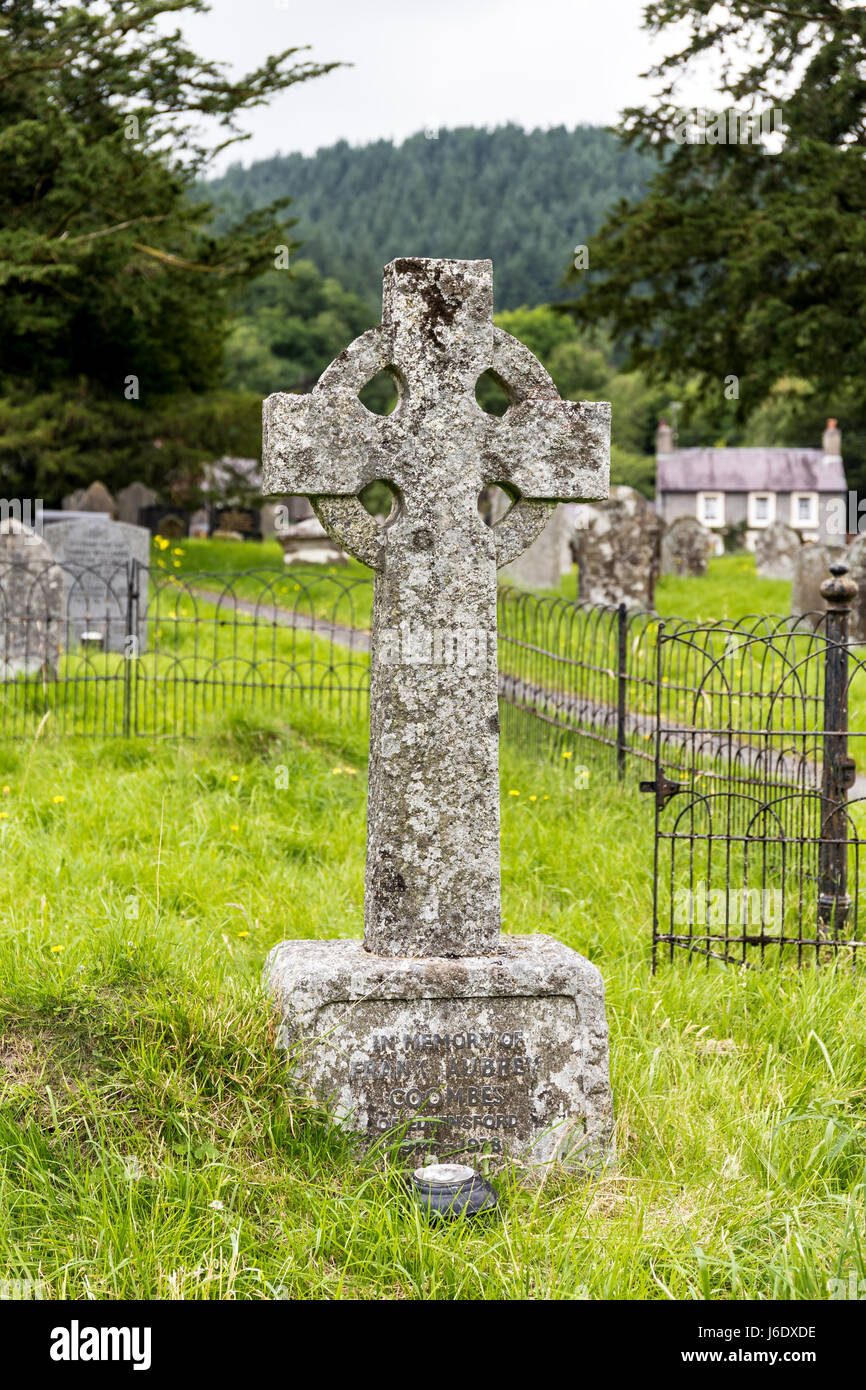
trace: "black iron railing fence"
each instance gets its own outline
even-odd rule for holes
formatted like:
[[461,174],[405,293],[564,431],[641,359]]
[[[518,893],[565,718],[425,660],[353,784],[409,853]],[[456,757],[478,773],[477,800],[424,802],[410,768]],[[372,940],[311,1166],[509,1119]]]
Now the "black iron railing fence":
[[[654,613],[579,603],[501,587],[498,604],[500,709],[504,741],[533,756],[569,756],[572,775],[612,777],[655,796],[655,882],[653,960],[677,950],[732,962],[792,948],[798,959],[857,954],[862,790],[850,751],[866,734],[866,668],[847,638],[852,583],[838,565],[828,592],[829,612],[795,619],[764,616],[706,623],[662,619]],[[230,574],[181,571],[132,563],[112,571],[0,564],[0,738],[25,738],[44,722],[56,736],[194,736],[222,711],[287,713],[297,701],[341,716],[368,707],[371,580],[305,567]]]
[[[236,573],[169,572],[132,563],[110,572],[55,566],[64,582],[52,590],[34,566],[0,564],[0,737],[24,737],[48,708],[57,733],[74,735],[194,734],[203,715],[235,705],[276,707],[294,698],[359,709],[368,699],[372,583],[364,578],[304,568]],[[822,776],[826,673],[836,669],[827,654],[848,650],[846,641],[825,627],[829,619],[763,617],[706,623],[662,619],[654,613],[547,598],[504,586],[498,591],[499,680],[504,737],[530,752],[547,755],[563,748],[620,776],[650,775],[659,761],[679,784],[700,778],[741,784],[818,786]],[[852,680],[834,677],[838,704],[850,698]],[[855,715],[860,713],[860,662],[855,662]],[[833,744],[834,767],[842,744]]]
[[48,593],[44,575],[20,564],[0,566],[0,738],[25,737],[48,712],[52,733],[63,736],[194,736],[211,715],[235,709],[277,711],[293,701],[313,701],[335,712],[363,707],[367,699],[369,633],[363,628],[370,614],[370,582],[337,574],[254,571],[229,576],[208,572],[177,574],[132,563],[111,571],[51,566],[62,574],[62,583]]
[[828,610],[785,621],[765,619],[755,625],[670,626],[660,631],[656,651],[655,774],[641,789],[655,793],[653,964],[678,952],[744,965],[756,959],[856,963],[864,943],[860,938],[861,837],[864,825],[866,782],[857,776],[857,758],[850,755],[866,734],[866,666],[848,636],[850,608],[858,589],[839,562],[821,588]]

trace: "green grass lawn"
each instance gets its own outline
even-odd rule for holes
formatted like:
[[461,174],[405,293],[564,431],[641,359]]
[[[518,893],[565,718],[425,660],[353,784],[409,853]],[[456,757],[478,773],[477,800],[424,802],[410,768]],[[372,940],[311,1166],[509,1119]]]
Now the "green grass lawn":
[[503,893],[506,930],[550,932],[596,961],[607,983],[619,1164],[598,1180],[553,1173],[540,1187],[502,1173],[502,1215],[477,1226],[428,1227],[401,1199],[393,1165],[362,1158],[295,1090],[273,1047],[274,1027],[257,983],[268,948],[283,937],[361,935],[366,735],[364,722],[296,709],[290,722],[234,717],[196,744],[40,742],[0,748],[0,924],[0,1246],[3,1277],[40,1279],[44,1296],[178,1298],[825,1298],[828,1278],[866,1275],[863,1247],[866,1080],[866,994],[847,974],[670,966],[650,977],[651,806],[598,777],[581,790],[560,766],[503,755]]
[[[36,1280],[46,1298],[825,1298],[829,1279],[866,1276],[863,1242],[866,1150],[866,1000],[862,982],[841,971],[748,970],[674,963],[649,974],[652,873],[652,802],[594,770],[583,788],[565,761],[521,758],[506,740],[502,753],[503,908],[506,931],[547,931],[593,959],[606,979],[619,1159],[616,1169],[594,1179],[554,1172],[540,1185],[500,1171],[501,1214],[483,1224],[429,1228],[399,1194],[398,1163],[359,1154],[296,1089],[274,1046],[274,1024],[258,984],[267,950],[284,937],[361,935],[367,726],[360,709],[292,698],[280,709],[268,708],[268,683],[223,714],[211,706],[197,723],[198,740],[164,740],[156,717],[139,740],[64,740],[50,716],[35,741],[36,708],[27,738],[0,742],[0,1276]],[[702,581],[674,581],[694,617],[733,616],[761,593],[738,557],[724,557]],[[153,626],[162,659],[198,657],[193,633],[162,599]],[[175,558],[197,575],[216,546],[212,572],[228,577],[247,545],[186,541]],[[283,630],[272,633],[277,656],[317,660],[321,640]],[[258,637],[228,624],[217,647],[244,666]],[[283,571],[277,551],[274,583],[304,581]]]
[[210,539],[183,539],[169,544],[152,543],[151,567],[154,578],[162,587],[172,578],[195,590],[207,590],[280,607],[294,608],[345,626],[369,629],[372,615],[372,570],[352,558],[342,564],[329,566],[300,564],[284,565],[282,547],[275,541],[225,541]]
[[[765,579],[756,575],[754,555],[744,551],[710,558],[706,575],[693,577],[662,575],[656,585],[655,604],[658,615],[703,622],[725,619],[735,621],[754,615],[776,614],[784,616],[790,612],[791,581]],[[575,566],[571,574],[563,577],[560,593],[573,599],[577,596],[577,571]]]
[[[341,566],[284,566],[280,544],[275,541],[241,543],[208,539],[183,539],[162,550],[158,545],[153,547],[153,566],[183,580],[195,574],[197,584],[203,571],[223,581],[242,575],[244,571],[273,572],[273,601],[291,607],[300,593],[317,598],[316,580],[329,575],[331,580],[318,587],[323,600],[320,613],[330,615],[325,596],[333,603],[335,580],[352,591],[356,607],[355,626],[369,627],[371,609],[356,586],[356,581],[371,581],[371,570],[353,559]],[[788,614],[790,607],[791,583],[757,577],[753,555],[743,552],[711,558],[706,576],[690,578],[666,574],[656,585],[656,606],[659,614],[702,622],[723,619],[737,620],[753,614]],[[563,578],[559,594],[574,599],[577,594],[577,568]],[[262,591],[261,578],[245,586],[241,580],[232,592],[258,597]]]

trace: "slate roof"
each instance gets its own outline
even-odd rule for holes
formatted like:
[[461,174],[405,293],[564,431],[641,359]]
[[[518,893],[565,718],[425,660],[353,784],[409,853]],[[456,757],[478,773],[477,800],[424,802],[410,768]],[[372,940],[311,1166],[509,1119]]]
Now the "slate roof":
[[839,493],[848,490],[842,459],[825,455],[820,448],[687,448],[657,456],[656,493],[713,490],[732,492],[769,491],[775,492],[810,491]]

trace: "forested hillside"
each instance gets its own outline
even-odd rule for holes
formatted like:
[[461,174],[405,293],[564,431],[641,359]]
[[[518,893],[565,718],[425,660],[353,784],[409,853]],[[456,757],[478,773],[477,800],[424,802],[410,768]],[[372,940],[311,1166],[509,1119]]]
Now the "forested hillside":
[[381,267],[396,255],[493,257],[497,310],[551,302],[575,295],[560,283],[578,244],[586,243],[616,199],[641,195],[650,163],[634,150],[623,148],[609,131],[596,127],[526,131],[512,124],[493,130],[466,128],[416,134],[397,147],[387,140],[356,148],[343,141],[309,156],[294,154],[232,167],[208,188],[222,209],[220,225],[284,195],[293,199],[289,212],[298,219],[292,234],[303,243],[302,256],[376,309],[380,301]]

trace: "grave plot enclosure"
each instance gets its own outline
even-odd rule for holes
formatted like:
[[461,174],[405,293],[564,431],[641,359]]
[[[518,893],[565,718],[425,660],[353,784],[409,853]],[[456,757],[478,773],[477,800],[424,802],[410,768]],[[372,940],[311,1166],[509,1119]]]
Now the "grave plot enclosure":
[[863,945],[860,922],[861,852],[866,816],[866,781],[856,773],[865,753],[866,675],[861,649],[848,646],[849,603],[857,591],[843,563],[835,563],[821,588],[829,611],[800,620],[758,619],[743,624],[661,624],[656,647],[655,772],[640,788],[655,796],[655,882],[653,924],[653,963],[679,953],[738,964],[833,962],[855,965]]
[[363,579],[301,571],[251,571],[231,576],[206,572],[178,575],[134,562],[97,572],[91,584],[79,585],[80,571],[44,558],[40,573],[33,574],[33,562],[0,565],[0,678],[0,738],[32,738],[41,722],[44,737],[196,737],[214,716],[242,712],[249,716],[288,711],[295,703],[313,704],[338,716],[343,711],[367,709],[369,684],[368,631],[372,585]]

